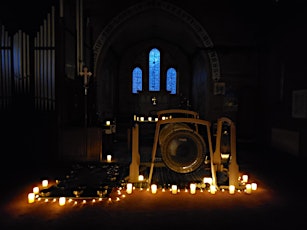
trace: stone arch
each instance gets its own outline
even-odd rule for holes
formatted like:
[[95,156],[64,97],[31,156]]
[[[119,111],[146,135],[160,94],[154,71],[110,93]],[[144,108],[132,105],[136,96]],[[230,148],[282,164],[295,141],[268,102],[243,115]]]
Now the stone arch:
[[[210,62],[211,72],[211,76],[214,81],[220,80],[220,68],[219,61],[217,53],[214,49],[214,45],[205,29],[202,26],[196,19],[186,12],[180,8],[170,3],[159,0],[148,0],[140,3],[129,8],[118,15],[105,27],[98,37],[95,43],[93,48],[94,56],[94,72],[97,68],[98,57],[100,56],[103,49],[109,36],[118,26],[131,17],[139,13],[148,9],[157,8],[167,12],[178,17],[190,26],[190,27],[199,37],[202,43],[204,49],[208,50],[207,51],[208,58]],[[95,76],[97,75],[95,72]]]

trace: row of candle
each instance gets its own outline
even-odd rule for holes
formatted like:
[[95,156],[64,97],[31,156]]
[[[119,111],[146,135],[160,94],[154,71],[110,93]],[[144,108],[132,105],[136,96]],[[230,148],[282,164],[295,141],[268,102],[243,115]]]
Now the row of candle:
[[[252,183],[250,184],[246,184],[245,187],[245,191],[247,194],[251,194],[252,190],[257,190],[257,185],[256,183]],[[133,188],[133,183],[127,183],[126,188],[126,193],[128,194],[132,194],[134,187]],[[190,194],[196,194],[197,188],[197,187],[196,183],[191,183],[190,186]],[[150,189],[152,194],[156,194],[158,189],[156,184],[151,184]],[[177,194],[179,190],[177,186],[178,185],[172,185],[170,190],[172,194]],[[210,189],[208,190],[211,194],[215,194],[217,191],[218,190],[216,186],[211,184],[210,187]],[[236,190],[236,188],[234,185],[230,185],[229,188],[229,194],[234,194]]]

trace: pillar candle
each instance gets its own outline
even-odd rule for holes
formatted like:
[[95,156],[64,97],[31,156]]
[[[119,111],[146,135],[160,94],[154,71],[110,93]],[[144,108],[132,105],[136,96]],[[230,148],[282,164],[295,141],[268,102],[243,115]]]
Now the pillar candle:
[[133,184],[131,183],[127,183],[127,185],[126,190],[127,194],[131,194],[133,189]]
[[33,193],[29,193],[28,196],[28,203],[34,203],[35,199],[35,194]]
[[233,185],[229,185],[229,194],[234,194],[235,192],[235,186]]
[[172,194],[177,194],[177,185],[172,185],[171,191],[172,189]]
[[157,185],[156,184],[152,184],[151,186],[151,190],[152,194],[156,194],[157,192]]

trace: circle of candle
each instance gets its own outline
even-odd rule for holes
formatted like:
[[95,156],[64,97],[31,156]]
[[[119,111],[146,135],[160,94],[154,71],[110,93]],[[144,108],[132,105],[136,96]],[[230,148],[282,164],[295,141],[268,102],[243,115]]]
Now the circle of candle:
[[131,194],[133,189],[133,184],[131,183],[127,183],[126,190],[127,194]]
[[40,193],[39,192],[39,187],[34,187],[33,189],[33,193],[36,194]]
[[107,155],[107,162],[111,162],[112,158],[112,155]]
[[190,194],[195,194],[196,192],[196,183],[191,183],[190,186]]
[[157,185],[156,184],[152,184],[151,186],[151,190],[152,194],[156,194],[157,192]]
[[177,185],[172,185],[171,189],[172,193],[173,194],[177,194]]
[[245,192],[248,194],[251,194],[252,190],[252,188],[251,184],[246,184],[245,188]]
[[248,181],[248,175],[243,175],[242,177],[242,181],[245,183],[249,182]]
[[210,192],[211,194],[215,194],[216,193],[216,189],[215,185],[210,185]]
[[28,196],[28,203],[34,203],[35,199],[35,194],[33,193],[29,193]]
[[254,191],[257,190],[257,184],[256,183],[252,183],[251,186],[253,191],[254,189]]
[[61,206],[65,205],[66,201],[66,198],[64,197],[60,197],[59,200],[59,205]]
[[235,192],[235,186],[233,185],[229,185],[229,194],[234,194]]
[[42,187],[47,187],[48,185],[48,180],[43,180],[42,183]]

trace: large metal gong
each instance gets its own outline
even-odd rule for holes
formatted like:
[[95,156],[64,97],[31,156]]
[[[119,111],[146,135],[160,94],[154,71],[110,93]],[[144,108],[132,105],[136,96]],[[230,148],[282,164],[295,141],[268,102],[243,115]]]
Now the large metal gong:
[[163,127],[159,135],[159,143],[163,160],[167,167],[176,172],[181,173],[187,173],[192,172],[199,168],[203,163],[205,159],[206,153],[206,146],[204,141],[202,137],[194,130],[185,123],[170,123]]

